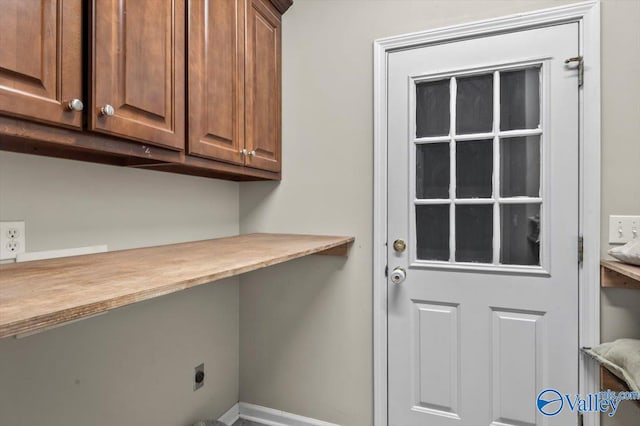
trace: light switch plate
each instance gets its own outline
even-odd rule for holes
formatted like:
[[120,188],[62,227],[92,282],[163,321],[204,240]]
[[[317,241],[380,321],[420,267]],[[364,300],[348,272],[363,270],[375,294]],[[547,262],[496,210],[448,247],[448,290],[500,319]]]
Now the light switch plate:
[[611,215],[609,218],[609,243],[614,244],[624,244],[635,238],[640,238],[640,216],[620,215]]

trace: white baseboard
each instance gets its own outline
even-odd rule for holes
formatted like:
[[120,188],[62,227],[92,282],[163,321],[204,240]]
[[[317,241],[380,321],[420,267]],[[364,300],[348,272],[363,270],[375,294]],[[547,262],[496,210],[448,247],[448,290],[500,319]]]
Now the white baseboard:
[[240,417],[239,409],[239,405],[237,402],[235,405],[231,407],[228,411],[221,416],[218,420],[219,421],[225,424],[230,426],[234,424]]
[[244,419],[257,422],[269,426],[340,426],[335,424],[322,421],[282,411],[242,402],[235,405],[222,416],[218,420],[229,426],[233,425],[238,419]]

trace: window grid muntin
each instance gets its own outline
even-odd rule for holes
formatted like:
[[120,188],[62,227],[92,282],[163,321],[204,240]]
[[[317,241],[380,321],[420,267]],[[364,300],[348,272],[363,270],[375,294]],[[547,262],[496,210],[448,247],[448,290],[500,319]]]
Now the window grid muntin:
[[[494,67],[481,70],[454,73],[426,78],[413,78],[412,90],[415,97],[415,85],[421,82],[450,78],[450,131],[448,136],[423,137],[419,139],[416,135],[416,125],[415,102],[411,117],[411,134],[413,155],[411,168],[414,172],[412,178],[413,211],[410,215],[413,220],[411,225],[415,230],[415,206],[432,204],[449,205],[450,214],[449,233],[449,261],[443,261],[414,258],[417,264],[452,265],[459,267],[475,269],[485,267],[494,267],[507,270],[512,269],[537,271],[543,268],[543,245],[546,239],[542,228],[547,226],[543,218],[544,180],[544,144],[543,135],[546,95],[543,84],[543,63],[539,61],[513,66]],[[518,196],[514,197],[500,197],[500,140],[504,137],[540,136],[540,172],[539,197]],[[539,204],[541,224],[539,250],[540,265],[517,265],[500,263],[501,237],[501,208],[502,204]],[[539,69],[539,104],[540,112],[538,128],[500,131],[500,73],[534,67]],[[493,263],[459,262],[455,261],[456,247],[456,205],[474,204],[493,205]],[[457,77],[493,73],[493,121],[492,132],[475,133],[456,135],[456,125]],[[456,198],[456,141],[483,139],[493,144],[493,156],[492,197],[480,198]],[[441,199],[417,199],[415,187],[415,154],[417,144],[450,143],[450,175],[449,198]]]
[[[461,141],[480,139],[491,139],[496,135],[501,138],[521,137],[542,135],[542,128],[536,129],[528,129],[501,131],[485,133],[473,133],[455,136],[456,140]],[[422,144],[449,142],[452,136],[448,135],[446,136],[416,138],[412,141],[417,145]]]
[[455,137],[456,133],[457,111],[456,105],[457,101],[457,80],[455,76],[452,76],[450,86],[450,134],[450,184],[449,193],[450,197],[449,208],[450,215],[449,224],[449,263],[455,262],[456,244],[456,208],[452,200],[456,198],[457,169],[456,154],[456,141]]

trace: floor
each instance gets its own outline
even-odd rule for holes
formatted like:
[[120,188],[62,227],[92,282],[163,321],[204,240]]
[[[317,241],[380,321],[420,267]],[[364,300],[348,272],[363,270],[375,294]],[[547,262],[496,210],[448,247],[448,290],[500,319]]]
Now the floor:
[[263,424],[255,422],[248,420],[242,419],[237,420],[232,426],[264,426]]

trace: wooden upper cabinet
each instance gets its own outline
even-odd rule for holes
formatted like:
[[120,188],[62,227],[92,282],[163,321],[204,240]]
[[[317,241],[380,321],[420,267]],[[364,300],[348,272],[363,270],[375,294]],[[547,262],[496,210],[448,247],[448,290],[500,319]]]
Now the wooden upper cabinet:
[[73,104],[76,110],[69,108],[70,102],[75,99],[82,101],[82,0],[53,1],[49,0],[2,0],[0,7],[0,114],[13,115],[63,126],[80,128],[82,124],[81,106],[77,101]]
[[188,46],[187,69],[189,107],[188,108],[188,150],[190,154],[243,165],[244,158],[241,153],[244,146],[244,38],[245,0],[188,0]]
[[265,170],[277,172],[281,170],[281,14],[268,0],[247,0],[247,14],[245,70],[246,75],[245,140],[245,146],[249,154],[246,158],[245,165]]
[[185,79],[184,74],[185,62],[185,17],[184,0],[93,0],[91,16],[92,37],[91,42],[92,60],[90,82],[91,101],[88,116],[91,130],[176,149],[184,149],[185,133]]
[[0,0],[0,149],[77,159],[234,180],[279,179],[281,175],[281,16],[292,4],[292,0]]

